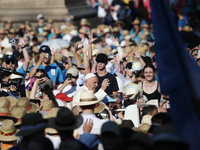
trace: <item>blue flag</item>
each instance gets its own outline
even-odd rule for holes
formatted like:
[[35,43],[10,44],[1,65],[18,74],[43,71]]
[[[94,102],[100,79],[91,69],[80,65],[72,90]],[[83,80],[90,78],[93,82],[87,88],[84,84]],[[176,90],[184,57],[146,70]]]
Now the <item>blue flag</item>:
[[155,49],[157,57],[157,64],[159,77],[161,88],[162,93],[170,96],[171,111],[174,124],[176,128],[180,138],[185,142],[189,144],[191,150],[196,150],[200,148],[200,141],[199,143],[200,135],[199,107],[200,93],[200,68],[187,51],[185,50],[183,41],[182,41],[180,36],[174,19],[173,14],[170,8],[167,0],[151,0],[152,15],[153,27],[155,39]]

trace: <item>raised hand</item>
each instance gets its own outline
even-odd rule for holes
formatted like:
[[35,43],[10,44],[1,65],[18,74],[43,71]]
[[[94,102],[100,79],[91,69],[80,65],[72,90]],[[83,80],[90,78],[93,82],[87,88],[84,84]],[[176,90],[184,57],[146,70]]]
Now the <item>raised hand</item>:
[[51,55],[54,56],[55,54],[55,52],[53,48],[51,50]]
[[42,62],[44,60],[45,56],[43,52],[41,54],[40,52],[39,58],[39,62]]
[[61,53],[62,55],[68,58],[69,56],[69,54],[67,50],[68,49],[62,48]]
[[110,84],[109,79],[105,78],[107,79],[104,79],[101,85],[101,89],[105,91],[106,89],[109,85]]
[[90,44],[85,44],[83,49],[82,47],[82,49],[83,53],[87,53],[88,50],[90,46]]
[[90,32],[88,35],[89,40],[89,44],[92,44],[96,39],[97,41],[97,38],[93,38],[93,32]]
[[113,44],[111,45],[117,46],[115,47],[119,46],[119,40],[116,36],[116,39],[114,36],[110,38],[112,40]]

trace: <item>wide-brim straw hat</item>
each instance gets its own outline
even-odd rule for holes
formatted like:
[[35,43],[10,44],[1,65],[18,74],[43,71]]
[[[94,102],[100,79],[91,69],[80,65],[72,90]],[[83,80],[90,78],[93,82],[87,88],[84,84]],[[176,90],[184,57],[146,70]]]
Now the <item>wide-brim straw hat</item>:
[[131,83],[127,85],[123,88],[123,94],[128,95],[126,96],[130,96],[129,100],[130,99],[135,99],[137,95],[142,95],[143,91],[139,85],[134,83]]
[[140,20],[139,19],[135,19],[131,24],[135,25],[139,25],[140,24]]
[[9,100],[5,97],[0,97],[0,108],[8,108],[9,109],[11,105]]
[[54,118],[49,119],[52,123],[51,122],[50,127],[54,128],[59,131],[64,131],[73,130],[78,128],[82,125],[83,121],[83,120],[82,116],[78,115],[74,116],[72,112],[67,108],[61,108],[58,112],[57,116]]
[[116,26],[119,24],[123,27],[125,26],[125,23],[122,21],[117,21],[113,24]]
[[141,63],[138,59],[134,59],[132,64],[132,68],[129,70],[133,72],[135,71],[139,71],[143,69],[143,67]]
[[3,121],[0,131],[0,141],[7,142],[9,142],[17,140],[19,137],[18,138],[15,134],[20,131],[18,130],[20,129],[16,129],[13,121],[9,119],[7,119]]
[[48,111],[53,108],[55,107],[55,106],[52,100],[43,100],[42,102],[41,100],[42,106],[42,111]]
[[95,106],[94,113],[98,113],[104,110],[105,106],[105,104],[99,101],[98,100],[96,96],[95,96],[93,91],[84,91],[80,93],[80,100],[74,102],[75,105],[77,105],[77,107],[81,112],[81,109],[82,111],[81,106],[87,106],[96,104]]
[[151,125],[146,123],[142,123],[140,127],[139,128],[135,127],[132,128],[133,130],[139,132],[148,133],[149,129],[150,129]]
[[16,105],[17,99],[11,96],[7,96],[6,98],[10,101],[10,109],[14,106]]
[[24,115],[26,115],[26,111],[25,108],[16,106],[13,106],[11,109],[11,116],[16,118],[19,120],[14,124],[16,125],[20,125],[21,124],[21,120]]
[[[48,111],[47,115],[43,116],[44,120],[45,119],[55,118],[56,117],[58,112],[60,109],[61,108],[53,108],[49,111]],[[54,128],[47,127],[46,129],[45,127],[45,132],[48,133],[53,134],[57,134],[58,133],[57,130],[53,129]],[[51,120],[48,120],[48,123],[51,124]]]
[[140,46],[137,46],[135,50],[139,52],[141,54],[139,55],[146,56],[146,51],[147,53],[148,46],[144,45]]
[[39,107],[39,106],[34,103],[30,102],[28,98],[26,97],[21,97],[17,99],[16,107],[17,106],[24,107],[26,109],[27,113],[34,113],[38,111]]
[[8,108],[0,108],[0,118],[7,119],[9,119],[13,120],[14,124],[15,123],[19,120],[16,118],[11,116],[10,112]]

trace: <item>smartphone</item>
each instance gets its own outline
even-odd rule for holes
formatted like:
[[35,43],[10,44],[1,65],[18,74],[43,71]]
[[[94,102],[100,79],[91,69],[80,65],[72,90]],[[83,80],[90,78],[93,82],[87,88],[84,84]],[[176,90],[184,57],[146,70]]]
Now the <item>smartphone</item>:
[[32,99],[31,98],[30,102],[37,104],[40,106],[40,102],[42,102],[40,100]]
[[66,79],[70,78],[71,80],[72,74],[67,74]]

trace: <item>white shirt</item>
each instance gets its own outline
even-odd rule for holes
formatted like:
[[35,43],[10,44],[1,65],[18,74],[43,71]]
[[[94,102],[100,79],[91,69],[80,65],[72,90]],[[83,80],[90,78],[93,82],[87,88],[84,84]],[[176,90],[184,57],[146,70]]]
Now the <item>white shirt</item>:
[[90,118],[91,119],[93,120],[93,125],[92,129],[90,133],[93,134],[95,134],[100,135],[101,131],[101,128],[104,123],[108,121],[109,120],[104,119],[100,119],[96,117],[93,113],[82,113],[81,116],[83,117],[83,121],[82,125],[78,128],[78,134],[80,135],[84,133],[83,130],[83,126],[87,119],[88,119],[88,122]]
[[[81,92],[85,91],[89,91],[89,90],[84,84],[83,86],[78,88],[73,97],[73,106],[77,105],[75,103],[80,101],[80,96]],[[99,89],[95,94],[96,98],[97,96],[98,101],[102,101],[107,95],[106,92],[101,89]]]
[[[67,85],[62,91],[62,93],[64,93],[69,97],[73,97],[78,87],[79,86],[75,86]],[[60,84],[57,89],[61,86],[63,85],[61,84]]]
[[49,139],[52,143],[54,147],[55,150],[60,148],[59,147],[59,146],[61,142],[61,140],[59,136],[55,136],[45,135],[45,137]]

